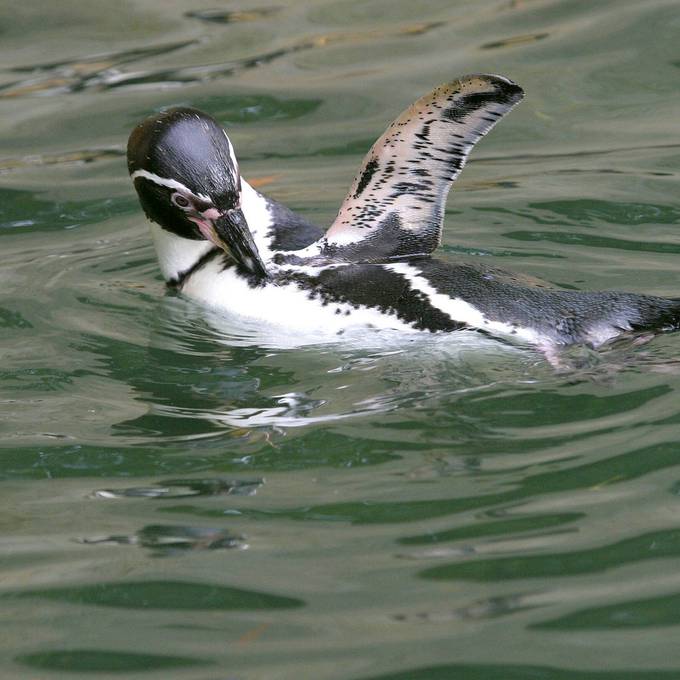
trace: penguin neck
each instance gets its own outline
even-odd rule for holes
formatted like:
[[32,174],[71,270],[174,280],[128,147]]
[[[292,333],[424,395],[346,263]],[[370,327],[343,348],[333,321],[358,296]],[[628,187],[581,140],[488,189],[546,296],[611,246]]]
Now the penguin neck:
[[166,282],[170,284],[180,282],[192,268],[196,266],[209,252],[217,250],[216,246],[205,240],[196,240],[186,239],[164,229],[155,223],[151,223],[150,228],[161,272]]
[[256,246],[261,257],[265,263],[269,261],[273,253],[271,246],[271,228],[274,222],[269,205],[268,199],[252,187],[246,180],[241,177],[241,207]]

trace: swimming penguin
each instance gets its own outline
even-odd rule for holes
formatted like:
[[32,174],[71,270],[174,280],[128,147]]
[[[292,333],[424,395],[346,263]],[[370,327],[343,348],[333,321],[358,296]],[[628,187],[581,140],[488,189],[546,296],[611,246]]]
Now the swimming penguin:
[[223,311],[301,332],[336,333],[355,327],[387,328],[413,332],[476,331],[548,347],[580,343],[598,346],[627,331],[677,329],[680,325],[680,300],[620,292],[581,292],[555,289],[527,277],[471,262],[452,262],[431,256],[440,242],[447,194],[475,144],[525,96],[520,86],[499,75],[469,75],[436,88],[402,113],[370,149],[335,219],[326,232],[255,190],[242,178],[232,144],[223,128],[212,117],[192,108],[174,108],[147,118],[134,129],[128,142],[128,167],[143,209],[150,221],[161,270],[168,284],[188,296]]

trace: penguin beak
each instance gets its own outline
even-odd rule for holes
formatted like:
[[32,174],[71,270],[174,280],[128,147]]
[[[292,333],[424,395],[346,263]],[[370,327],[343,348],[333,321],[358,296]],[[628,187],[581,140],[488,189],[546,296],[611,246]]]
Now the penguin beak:
[[216,244],[226,250],[243,266],[254,274],[262,278],[268,278],[268,273],[258,251],[249,229],[245,216],[240,208],[228,209],[213,221],[215,237],[217,237]]

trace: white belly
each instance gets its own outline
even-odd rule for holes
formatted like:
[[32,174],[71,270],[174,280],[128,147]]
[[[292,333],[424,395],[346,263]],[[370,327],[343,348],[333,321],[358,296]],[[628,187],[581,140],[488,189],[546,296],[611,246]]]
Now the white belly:
[[223,271],[220,260],[213,260],[192,275],[182,288],[183,294],[227,314],[304,333],[310,332],[334,335],[348,329],[363,328],[391,329],[416,333],[421,332],[399,319],[396,315],[383,313],[376,308],[362,306],[356,308],[346,303],[331,303],[323,305],[319,299],[309,299],[309,292],[295,283],[277,284],[271,283],[263,286],[251,287],[245,278],[237,274],[233,267]]

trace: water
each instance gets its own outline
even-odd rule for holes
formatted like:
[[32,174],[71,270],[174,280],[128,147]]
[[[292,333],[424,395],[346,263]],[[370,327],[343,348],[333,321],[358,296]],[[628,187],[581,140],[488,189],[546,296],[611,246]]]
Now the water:
[[205,680],[297,679],[658,680],[680,677],[678,639],[680,588],[679,334],[662,336],[640,347],[626,340],[599,352],[574,348],[556,366],[531,349],[488,341],[453,343],[448,338],[383,335],[296,348],[246,327],[226,327],[194,304],[164,292],[145,224],[125,170],[124,147],[130,127],[153,110],[178,103],[202,107],[228,125],[245,176],[310,219],[329,224],[366,149],[398,112],[438,83],[469,72],[500,72],[524,85],[528,98],[477,148],[450,201],[442,251],[529,273],[575,289],[614,288],[679,295],[679,12],[675,1],[486,0],[481,2],[354,0],[252,4],[147,1],[27,3],[0,4],[0,239],[0,356],[2,519],[0,675],[4,678],[154,677]]

